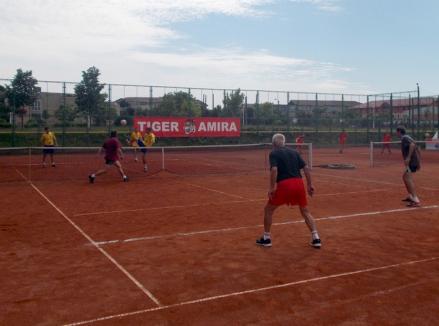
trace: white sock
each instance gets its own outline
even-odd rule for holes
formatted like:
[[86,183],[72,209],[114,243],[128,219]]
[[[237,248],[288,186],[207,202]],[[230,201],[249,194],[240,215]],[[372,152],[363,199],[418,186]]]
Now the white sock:
[[318,239],[319,239],[319,236],[317,231],[312,231],[311,234],[312,234],[312,238],[313,240]]
[[414,202],[419,203],[420,201],[418,197],[416,196],[414,196],[410,195],[412,199]]
[[91,177],[94,178],[97,176],[95,174],[91,174]]
[[264,232],[263,238],[265,239],[263,240],[270,239],[271,239],[271,235],[270,232]]

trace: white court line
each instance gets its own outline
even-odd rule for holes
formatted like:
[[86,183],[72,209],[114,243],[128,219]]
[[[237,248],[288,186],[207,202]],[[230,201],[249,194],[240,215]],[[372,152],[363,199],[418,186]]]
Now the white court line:
[[190,183],[185,182],[185,184],[202,189],[207,190],[209,191],[218,193],[235,198],[243,199],[247,199],[245,197],[237,195],[231,194],[214,189],[201,186]]
[[135,278],[109,254],[102,248],[89,236],[77,225],[46,196],[31,182],[19,171],[16,169],[17,173],[18,173],[27,181],[28,181],[30,186],[42,197],[62,216],[83,236],[107,258],[121,271],[143,292],[156,304],[160,307],[163,306],[155,296],[149,291]]
[[[355,178],[339,176],[332,175],[328,174],[320,173],[312,173],[315,175],[327,176],[335,178],[350,180],[355,181],[360,181],[379,184],[393,185],[402,186],[402,183],[396,183],[380,181],[365,179],[359,178]],[[439,191],[439,188],[434,188],[422,186],[418,186],[418,188],[420,188],[428,190]]]
[[[198,235],[201,234],[215,233],[235,231],[246,229],[260,228],[264,225],[254,225],[252,226],[246,226],[229,228],[217,229],[213,229],[200,231],[186,232],[182,232],[164,235],[151,236],[132,238],[127,239],[123,240],[112,240],[96,242],[99,245],[103,245],[117,243],[125,243],[137,241],[154,240],[173,237]],[[382,211],[366,212],[346,215],[342,215],[332,216],[320,218],[315,218],[315,221],[332,220],[352,217],[369,216],[385,214],[398,212],[402,212],[418,210],[423,209],[435,209],[439,208],[439,205],[431,205],[429,206],[414,207],[406,208],[394,209]],[[279,225],[287,225],[291,224],[304,223],[304,220],[297,220],[293,221],[273,223],[274,226]]]
[[64,325],[65,326],[72,326],[95,323],[96,322],[135,315],[144,314],[150,312],[185,306],[188,305],[202,303],[216,300],[261,292],[298,285],[316,282],[331,279],[366,273],[395,268],[422,263],[426,263],[438,260],[439,257],[432,257],[424,259],[417,260],[382,266],[369,268],[347,272],[334,274],[286,283],[269,286],[265,287],[230,293],[193,300],[178,303],[164,306],[146,309],[134,311],[126,313],[111,315],[84,321],[82,321]]
[[237,203],[243,203],[261,201],[265,201],[268,199],[256,199],[240,200],[224,202],[212,202],[199,204],[183,205],[174,205],[166,206],[152,207],[133,209],[125,210],[105,211],[86,213],[82,213],[73,215],[74,217],[83,216],[94,215],[119,213],[134,212],[144,211],[157,210],[180,208],[186,209],[187,208],[199,207],[217,205],[225,205]]
[[[74,214],[73,217],[96,215],[114,214],[135,212],[155,210],[160,210],[180,208],[184,209],[189,208],[209,206],[218,205],[225,205],[239,203],[245,203],[263,201],[267,201],[267,198],[262,198],[258,199],[249,199],[232,201],[224,202],[211,202],[199,204],[183,205],[175,205],[152,207],[142,208],[122,210],[106,211],[101,211],[95,212]],[[392,189],[380,189],[376,190],[368,190],[362,191],[344,192],[334,193],[320,194],[316,194],[312,197],[337,196],[339,195],[356,194],[375,192],[379,192],[392,191]]]

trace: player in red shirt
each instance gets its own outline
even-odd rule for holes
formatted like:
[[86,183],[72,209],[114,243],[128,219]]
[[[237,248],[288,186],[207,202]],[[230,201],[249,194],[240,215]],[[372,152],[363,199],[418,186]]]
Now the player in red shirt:
[[305,136],[302,132],[302,134],[297,137],[296,137],[295,141],[297,145],[296,148],[300,155],[301,153],[302,155],[302,150],[303,146],[301,144],[305,143],[304,142],[304,138]]
[[128,181],[128,177],[124,173],[120,160],[123,159],[123,153],[121,149],[121,145],[117,137],[117,131],[111,131],[110,138],[105,141],[103,145],[99,150],[99,153],[101,153],[103,149],[105,152],[105,164],[103,168],[89,175],[89,182],[94,183],[96,176],[103,174],[107,172],[108,167],[114,165],[118,170],[124,182]]
[[339,144],[340,146],[339,153],[342,154],[344,150],[345,145],[347,138],[347,134],[345,130],[343,129],[341,133],[339,135]]
[[391,153],[390,143],[391,141],[391,135],[389,133],[385,133],[383,137],[383,144],[381,154],[383,154],[385,150],[386,148],[388,152],[390,155]]

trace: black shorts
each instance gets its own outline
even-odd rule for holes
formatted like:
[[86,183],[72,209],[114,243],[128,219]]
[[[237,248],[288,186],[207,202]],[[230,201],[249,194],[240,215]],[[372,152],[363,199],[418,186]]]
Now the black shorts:
[[54,148],[53,150],[54,145],[44,145],[43,154],[53,154],[54,152]]
[[146,149],[148,148],[141,148],[141,152],[145,154],[146,154],[148,150]]
[[114,165],[117,161],[106,159],[105,160],[105,164],[108,165]]
[[409,165],[407,169],[407,172],[415,173],[416,172],[420,169],[419,165]]

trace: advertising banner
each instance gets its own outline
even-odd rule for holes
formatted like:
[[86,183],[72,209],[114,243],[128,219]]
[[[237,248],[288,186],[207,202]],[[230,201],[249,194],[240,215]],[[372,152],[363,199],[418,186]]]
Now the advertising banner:
[[134,128],[136,128],[142,133],[146,132],[146,128],[151,128],[153,133],[158,137],[240,137],[240,118],[208,118],[192,118],[170,117],[134,117]]

